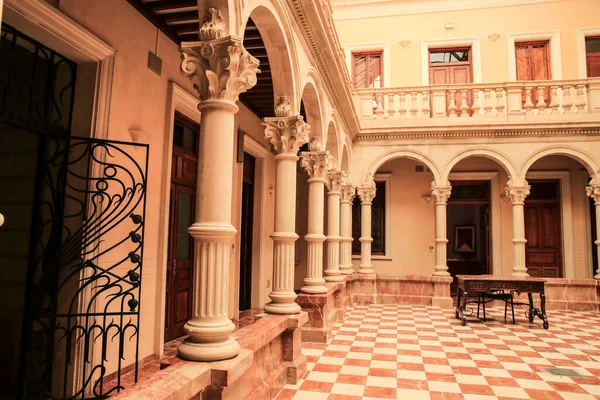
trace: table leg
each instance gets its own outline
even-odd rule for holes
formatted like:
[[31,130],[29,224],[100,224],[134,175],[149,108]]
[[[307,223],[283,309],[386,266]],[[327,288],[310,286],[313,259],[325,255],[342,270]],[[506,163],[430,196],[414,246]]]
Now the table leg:
[[548,330],[549,326],[549,325],[546,313],[546,307],[545,309],[546,304],[545,293],[540,293],[541,309],[541,313],[540,317],[543,321],[543,328]]
[[533,323],[534,317],[534,311],[533,298],[532,293],[528,293],[529,305],[529,322],[532,323]]
[[465,326],[466,324],[466,311],[467,307],[468,293],[463,291],[463,295],[462,316],[462,326]]
[[455,316],[458,320],[459,316],[459,312],[461,301],[461,295],[462,291],[461,290],[458,286],[457,288],[457,301],[455,311]]

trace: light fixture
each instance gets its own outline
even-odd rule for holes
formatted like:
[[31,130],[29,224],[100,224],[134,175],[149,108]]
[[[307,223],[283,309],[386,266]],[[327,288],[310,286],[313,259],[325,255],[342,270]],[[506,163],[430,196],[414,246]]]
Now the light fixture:
[[431,202],[434,196],[432,195],[425,195],[421,197],[423,198],[422,199],[428,204]]

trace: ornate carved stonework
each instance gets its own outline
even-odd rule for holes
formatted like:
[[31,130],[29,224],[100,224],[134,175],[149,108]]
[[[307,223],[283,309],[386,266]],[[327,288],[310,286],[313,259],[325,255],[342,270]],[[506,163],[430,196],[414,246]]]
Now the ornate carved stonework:
[[201,43],[192,43],[188,48],[184,42],[181,49],[182,55],[182,62],[181,67],[183,72],[193,83],[200,96],[201,100],[218,99],[228,100],[234,102],[238,100],[239,94],[248,90],[256,84],[259,61],[248,53],[242,45],[240,38],[226,37]]
[[525,186],[515,186],[511,180],[509,180],[505,189],[506,195],[511,200],[512,204],[523,204],[525,199],[530,193],[531,186],[525,181]]
[[281,96],[278,101],[275,107],[275,116],[278,117],[290,117],[292,109],[291,108],[291,104],[288,98],[284,96]]
[[326,176],[327,178],[326,185],[330,193],[340,193],[341,191],[342,184],[346,181],[347,177],[346,173],[342,171],[334,170],[330,170]]
[[342,196],[341,198],[341,202],[346,203],[352,204],[356,195],[356,187],[351,184],[352,183],[346,182],[342,184],[341,191]]
[[589,186],[586,187],[586,192],[588,196],[594,199],[595,203],[596,204],[600,204],[600,183],[598,179],[596,178],[592,178],[589,183]]
[[309,141],[308,146],[310,152],[317,152],[321,151],[321,143],[320,139],[316,136],[312,136]]
[[436,204],[446,204],[451,194],[452,188],[450,182],[446,181],[446,185],[437,185],[434,180],[431,184],[431,189],[432,195],[436,200]]
[[328,151],[324,151],[314,152],[304,152],[300,153],[300,164],[307,172],[310,178],[325,178],[327,173],[334,167],[334,160]]
[[205,41],[223,38],[225,29],[225,23],[220,13],[217,9],[210,7],[205,15],[203,23],[200,29],[200,40]]
[[292,155],[296,155],[302,145],[308,142],[310,130],[310,126],[304,122],[302,116],[291,116],[289,117],[276,117],[263,119],[263,125],[265,132],[265,136],[270,142],[275,155],[285,154]]
[[360,199],[362,204],[371,204],[376,194],[376,185],[372,174],[367,174],[363,179],[361,186],[357,188],[357,193]]

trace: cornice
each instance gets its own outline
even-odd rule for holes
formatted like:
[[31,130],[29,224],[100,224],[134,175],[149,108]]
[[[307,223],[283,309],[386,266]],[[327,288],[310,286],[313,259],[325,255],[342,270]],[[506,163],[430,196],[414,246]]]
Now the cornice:
[[286,3],[291,7],[295,19],[300,27],[301,31],[309,46],[310,53],[314,58],[325,83],[327,91],[331,94],[332,103],[338,111],[347,133],[353,138],[359,130],[359,124],[353,101],[349,74],[344,63],[344,56],[331,15],[331,8],[328,0],[292,0]]

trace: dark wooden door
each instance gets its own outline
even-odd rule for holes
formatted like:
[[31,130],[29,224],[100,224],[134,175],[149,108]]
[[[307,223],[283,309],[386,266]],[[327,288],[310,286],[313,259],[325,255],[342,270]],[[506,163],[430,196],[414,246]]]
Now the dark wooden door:
[[240,276],[239,299],[239,311],[247,310],[251,308],[252,270],[253,225],[254,201],[255,158],[244,152],[243,176],[241,228],[240,233]]
[[197,169],[197,138],[198,126],[178,115],[174,129],[173,151],[171,177],[169,222],[167,272],[166,277],[165,342],[186,335],[182,327],[192,317],[193,293],[194,258],[193,239],[187,230],[195,219]]
[[561,230],[561,219],[558,182],[531,183],[533,198],[525,200],[525,237],[527,241],[526,246],[526,266],[530,275],[536,277],[558,278],[563,276]]
[[586,57],[587,77],[600,77],[600,37],[587,37],[586,40]]
[[598,268],[598,257],[597,246],[595,243],[597,239],[596,222],[596,210],[595,203],[594,199],[590,197],[589,199],[590,209],[591,233],[591,237],[592,239],[591,243],[592,253],[592,275],[590,276],[595,276]]
[[[551,79],[550,64],[549,41],[539,42],[519,43],[515,44],[515,48],[516,70],[517,80],[534,81],[543,81]],[[535,107],[538,100],[538,94],[535,88],[532,92],[532,101]],[[548,105],[550,100],[549,95],[549,91],[546,87],[544,91],[544,100]],[[525,92],[524,91],[522,97],[523,105],[525,102]]]
[[[472,82],[471,49],[437,49],[430,52],[430,84],[464,84]],[[455,93],[456,112],[459,116],[461,113],[460,108],[462,101],[462,93]],[[469,93],[467,99],[467,105],[472,106],[472,95]],[[449,105],[449,94],[446,100],[447,108]]]

